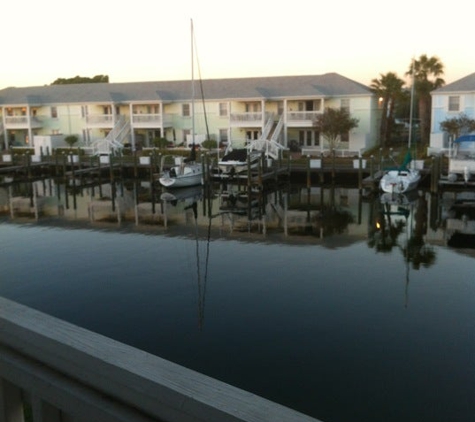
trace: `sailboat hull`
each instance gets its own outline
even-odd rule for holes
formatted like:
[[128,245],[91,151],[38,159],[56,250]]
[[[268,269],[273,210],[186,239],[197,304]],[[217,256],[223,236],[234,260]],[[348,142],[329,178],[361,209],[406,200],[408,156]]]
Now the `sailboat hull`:
[[163,173],[159,179],[160,184],[165,187],[170,188],[177,188],[195,186],[202,184],[202,166],[197,163],[188,163],[183,166],[175,166],[169,171]]
[[380,182],[380,188],[383,192],[390,193],[399,194],[408,192],[416,189],[419,183],[421,177],[419,170],[410,169],[405,170],[391,170],[385,173]]

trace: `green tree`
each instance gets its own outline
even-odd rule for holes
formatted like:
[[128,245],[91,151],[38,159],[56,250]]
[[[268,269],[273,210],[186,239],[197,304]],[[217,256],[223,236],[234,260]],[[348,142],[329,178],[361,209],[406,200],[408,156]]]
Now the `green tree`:
[[447,133],[451,136],[453,140],[457,139],[461,134],[469,133],[475,131],[475,120],[468,117],[466,114],[463,113],[458,116],[444,120],[445,121],[440,122],[440,129]]
[[91,78],[89,77],[74,76],[76,77],[70,78],[59,78],[54,81],[51,85],[75,84],[96,83],[108,83],[109,81],[109,76],[107,75],[97,75]]
[[350,116],[349,112],[344,109],[326,108],[322,114],[318,115],[314,123],[314,125],[328,142],[331,149],[335,149],[338,145],[341,139],[341,135],[347,133],[352,129],[358,126],[359,120]]
[[429,144],[431,121],[431,91],[441,87],[446,83],[441,77],[444,72],[444,65],[437,56],[429,57],[424,54],[417,59],[413,60],[406,75],[413,77],[414,90],[418,98],[418,104],[420,123],[420,130],[422,143]]
[[69,135],[65,137],[64,140],[69,146],[71,149],[74,145],[78,140],[78,136],[74,135]]
[[385,74],[380,74],[380,79],[373,79],[370,88],[382,101],[381,108],[380,139],[380,145],[384,147],[389,143],[394,125],[395,109],[398,99],[402,98],[404,81],[401,79],[393,72],[389,72]]

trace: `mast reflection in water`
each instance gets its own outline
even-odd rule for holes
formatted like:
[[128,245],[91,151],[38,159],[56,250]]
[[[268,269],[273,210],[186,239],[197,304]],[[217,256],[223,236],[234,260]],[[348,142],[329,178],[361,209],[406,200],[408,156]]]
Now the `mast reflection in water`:
[[28,184],[11,184],[0,187],[0,206],[2,211],[0,267],[2,271],[1,295],[152,353],[329,422],[367,421],[472,421],[475,405],[474,248],[454,249],[447,246],[454,229],[447,231],[448,221],[458,216],[451,210],[458,194],[433,196],[423,192],[414,198],[400,197],[364,199],[356,189],[334,186],[309,189],[291,185],[256,193],[230,185],[225,189],[165,192],[146,182],[132,181],[120,185],[96,184],[59,185],[50,179]]

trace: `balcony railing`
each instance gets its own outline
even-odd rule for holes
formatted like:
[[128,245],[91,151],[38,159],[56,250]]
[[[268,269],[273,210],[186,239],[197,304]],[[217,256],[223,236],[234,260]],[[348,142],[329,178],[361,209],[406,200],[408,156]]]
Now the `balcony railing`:
[[262,126],[266,115],[261,112],[246,112],[244,113],[230,113],[230,120],[231,126]]
[[28,129],[30,124],[32,128],[39,128],[43,126],[42,121],[38,117],[34,116],[5,116],[5,127],[8,129]]
[[306,126],[313,125],[313,123],[316,119],[318,115],[322,114],[322,112],[316,111],[288,111],[286,116],[287,124],[293,125],[297,124]]
[[86,125],[89,127],[97,127],[112,128],[114,125],[116,120],[120,116],[116,116],[111,114],[105,114],[103,115],[87,115],[85,119],[86,121]]
[[159,128],[163,126],[170,126],[172,121],[172,115],[166,114],[162,116],[161,114],[133,114],[132,117],[131,122],[134,128]]

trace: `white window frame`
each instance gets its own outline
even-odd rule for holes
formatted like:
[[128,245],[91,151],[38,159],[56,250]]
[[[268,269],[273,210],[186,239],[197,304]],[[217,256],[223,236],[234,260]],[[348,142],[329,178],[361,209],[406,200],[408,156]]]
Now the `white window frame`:
[[186,104],[182,104],[182,116],[185,117],[191,117],[191,107],[189,103],[184,103]]
[[219,116],[222,117],[226,117],[229,115],[228,110],[228,103],[224,102],[220,102],[219,105]]
[[460,105],[461,101],[460,100],[460,96],[456,96],[454,95],[448,97],[448,105],[447,105],[449,113],[450,112],[459,112],[460,110]]

